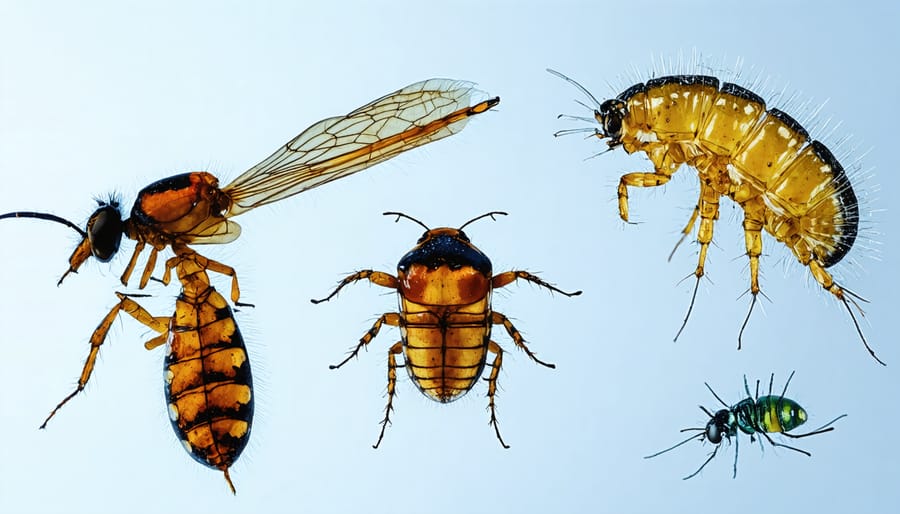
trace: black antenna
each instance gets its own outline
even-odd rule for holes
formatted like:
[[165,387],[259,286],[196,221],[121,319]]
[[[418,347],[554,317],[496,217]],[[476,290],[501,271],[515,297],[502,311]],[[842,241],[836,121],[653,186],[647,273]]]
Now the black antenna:
[[87,236],[86,232],[76,225],[68,220],[52,214],[27,211],[17,211],[0,215],[0,219],[13,218],[33,218],[52,221],[68,226],[77,232],[85,239]]
[[410,216],[403,213],[397,212],[388,211],[383,213],[383,215],[388,216],[397,216],[395,222],[399,222],[399,219],[404,218],[408,219],[416,223],[425,228],[426,231],[430,231],[430,228],[420,221]]
[[486,213],[476,217],[468,221],[458,228],[459,231],[462,231],[464,227],[478,220],[482,219],[486,217],[490,217],[491,219],[496,221],[495,215],[508,215],[508,213],[501,211],[493,211]]

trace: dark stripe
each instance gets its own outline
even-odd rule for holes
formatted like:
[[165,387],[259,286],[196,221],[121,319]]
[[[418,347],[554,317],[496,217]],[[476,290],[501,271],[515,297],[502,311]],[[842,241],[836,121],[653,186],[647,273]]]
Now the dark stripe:
[[720,91],[723,93],[738,97],[742,99],[761,104],[765,110],[765,101],[757,94],[743,87],[732,83],[726,82],[723,83]]
[[834,183],[837,193],[843,219],[843,223],[835,228],[840,229],[838,240],[834,251],[825,256],[822,265],[827,268],[841,261],[854,244],[858,233],[859,211],[858,200],[844,169],[827,147],[818,140],[811,143],[816,156],[831,168]]
[[791,130],[803,136],[804,139],[809,139],[809,135],[805,128],[803,128],[801,124],[788,114],[776,108],[771,108],[766,112],[770,115],[783,122]]

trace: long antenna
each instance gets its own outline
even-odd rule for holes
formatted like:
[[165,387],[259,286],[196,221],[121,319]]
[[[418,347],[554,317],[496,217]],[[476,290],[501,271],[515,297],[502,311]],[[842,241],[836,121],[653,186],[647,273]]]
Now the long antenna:
[[15,218],[32,218],[53,221],[68,226],[77,232],[85,239],[87,236],[86,232],[76,225],[68,220],[52,214],[46,213],[27,211],[17,211],[0,215],[0,219]]
[[474,222],[478,220],[482,219],[489,216],[492,220],[496,220],[495,215],[502,215],[506,216],[508,213],[501,211],[492,211],[487,213],[486,213],[476,217],[468,221],[461,226],[460,226],[458,230],[462,231],[465,227]]
[[386,212],[383,212],[383,215],[388,216],[397,216],[396,222],[398,222],[400,218],[405,218],[410,220],[418,224],[423,227],[427,231],[431,230],[425,224],[415,218],[400,212],[395,212],[390,211]]

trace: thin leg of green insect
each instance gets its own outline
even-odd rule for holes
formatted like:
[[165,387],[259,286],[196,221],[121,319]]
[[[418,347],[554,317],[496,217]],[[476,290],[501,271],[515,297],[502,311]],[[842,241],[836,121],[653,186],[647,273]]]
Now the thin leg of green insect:
[[495,433],[503,448],[508,449],[510,446],[506,444],[501,436],[496,415],[495,402],[495,398],[499,373],[502,365],[502,360],[503,350],[498,344],[491,340],[489,343],[488,350],[496,355],[491,364],[491,372],[488,379],[488,390],[487,395],[489,399],[489,408],[491,416],[489,424],[494,427]]
[[709,455],[702,465],[693,473],[683,478],[683,480],[687,480],[695,476],[700,473],[711,460],[716,456],[717,452],[721,445],[716,445],[713,451]]
[[617,190],[617,195],[620,218],[625,222],[629,222],[628,197],[628,186],[637,187],[654,187],[666,184],[670,180],[671,176],[658,172],[633,172],[621,176]]
[[[737,467],[739,447],[739,440],[740,438],[736,436],[735,439],[735,453],[733,467],[733,479],[736,479],[737,471]],[[765,435],[764,431],[763,434]]]
[[393,410],[392,402],[395,395],[395,389],[397,377],[396,370],[398,366],[396,362],[396,355],[403,353],[403,346],[402,341],[398,341],[389,349],[388,356],[388,384],[387,388],[388,402],[385,408],[385,418],[380,422],[381,428],[379,436],[373,448],[377,449],[383,438],[386,428],[390,423],[390,415]]
[[119,301],[102,320],[91,336],[90,341],[91,348],[75,390],[63,399],[51,412],[39,428],[44,429],[49,421],[59,410],[66,403],[83,390],[90,378],[98,357],[100,347],[104,342],[107,334],[120,311],[124,311],[145,325],[162,334],[167,333],[169,317],[154,317],[130,297],[138,297],[147,295],[128,295],[116,292]]
[[[752,295],[752,299],[746,316],[741,326],[738,337],[738,348],[740,351],[742,344],[742,337],[758,298],[760,291],[758,280],[759,260],[762,250],[762,238],[761,234],[765,221],[763,217],[764,209],[749,209],[744,205],[745,218],[743,224],[745,240],[746,253],[749,259],[750,269],[750,287],[749,291]],[[763,200],[755,200],[760,202]]]
[[393,289],[395,290],[399,288],[399,282],[397,278],[387,273],[370,270],[362,270],[348,276],[341,281],[336,289],[326,297],[318,300],[314,299],[309,300],[314,304],[317,304],[328,301],[336,295],[345,286],[361,280],[368,280],[374,284]]
[[581,295],[583,291],[567,292],[562,290],[546,282],[537,276],[525,271],[517,270],[496,274],[492,279],[492,288],[501,288],[519,279],[523,279],[569,297]]
[[[732,407],[731,406],[725,403],[715,392],[708,383],[704,382],[704,384],[713,395],[726,409],[730,409]],[[710,414],[710,418],[714,416],[708,412],[705,408],[701,406],[701,410],[702,409],[709,414]]]
[[682,244],[685,239],[692,231],[695,223],[700,211],[699,205],[694,207],[691,217],[685,227],[682,231],[682,235],[678,241],[675,245],[668,257],[667,262],[671,262],[672,259],[678,247]]
[[360,349],[367,346],[371,340],[377,336],[383,323],[392,326],[399,327],[401,323],[401,317],[399,313],[385,313],[380,317],[360,340],[356,347],[350,352],[346,358],[336,365],[329,365],[329,369],[338,369],[350,360],[358,355]]
[[511,338],[512,338],[517,347],[525,351],[528,356],[537,363],[549,368],[555,369],[555,364],[545,362],[537,358],[535,354],[527,347],[524,338],[507,317],[499,312],[494,311],[491,315],[491,320],[492,324],[502,324]]
[[699,206],[700,225],[698,229],[698,240],[700,247],[698,265],[694,273],[696,280],[690,304],[682,325],[673,340],[676,341],[684,329],[691,314],[699,287],[700,280],[704,274],[704,267],[708,249],[713,237],[714,224],[719,215],[719,193],[707,183],[701,182]]

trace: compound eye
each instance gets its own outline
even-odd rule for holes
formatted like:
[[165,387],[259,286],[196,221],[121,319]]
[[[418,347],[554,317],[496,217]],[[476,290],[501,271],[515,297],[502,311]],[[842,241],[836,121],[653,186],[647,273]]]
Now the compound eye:
[[108,262],[117,252],[123,235],[124,226],[118,206],[106,204],[100,207],[92,214],[87,224],[87,231],[93,256],[102,262]]
[[722,434],[718,426],[711,422],[707,425],[706,430],[706,434],[707,440],[713,444],[719,444],[722,439]]

